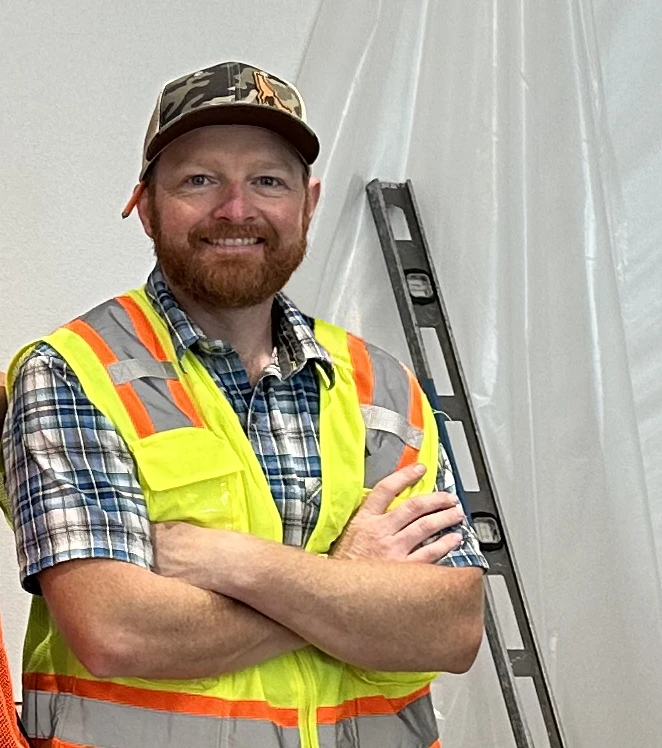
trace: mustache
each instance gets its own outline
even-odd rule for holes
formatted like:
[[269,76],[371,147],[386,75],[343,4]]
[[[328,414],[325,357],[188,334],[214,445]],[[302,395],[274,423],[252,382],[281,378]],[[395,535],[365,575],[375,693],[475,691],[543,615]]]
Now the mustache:
[[225,222],[221,222],[211,225],[195,226],[189,231],[188,239],[191,244],[196,244],[204,240],[213,241],[231,238],[247,239],[252,238],[261,239],[271,247],[277,247],[279,243],[279,238],[275,230],[265,223],[238,224]]

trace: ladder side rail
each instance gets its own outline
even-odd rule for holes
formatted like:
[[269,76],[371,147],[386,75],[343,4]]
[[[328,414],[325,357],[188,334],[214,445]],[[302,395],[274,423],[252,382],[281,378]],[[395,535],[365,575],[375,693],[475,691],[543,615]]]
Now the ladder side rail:
[[[469,518],[472,514],[466,506],[473,503],[473,511],[483,511],[495,519],[501,534],[501,542],[497,548],[485,550],[491,565],[490,574],[504,579],[522,641],[522,649],[507,649],[496,618],[492,594],[486,584],[486,630],[518,748],[530,745],[526,724],[516,689],[515,676],[532,677],[551,748],[564,748],[563,737],[537,640],[513,555],[494,484],[453,335],[410,181],[405,184],[381,183],[376,179],[366,188],[415,371],[436,411],[443,411],[450,419],[462,421],[480,490],[471,493],[471,500],[466,497],[452,451],[444,420],[438,415],[441,436],[448,453],[459,487],[458,494]],[[438,397],[420,332],[424,327],[434,328],[441,347],[454,395]],[[423,307],[413,302],[406,275],[407,270],[419,270],[426,274],[432,283],[433,299]],[[387,210],[391,204],[404,212],[411,239],[395,240]],[[409,262],[410,267],[403,266],[403,258]]]

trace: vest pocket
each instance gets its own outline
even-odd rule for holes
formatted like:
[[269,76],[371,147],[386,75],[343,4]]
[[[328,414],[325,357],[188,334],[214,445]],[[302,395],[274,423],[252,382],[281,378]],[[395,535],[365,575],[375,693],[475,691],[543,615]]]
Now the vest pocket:
[[240,459],[227,440],[205,429],[188,427],[151,435],[133,445],[132,449],[146,498],[150,522],[179,521],[188,522],[201,526],[220,529],[240,529],[236,525],[240,520],[244,493],[243,480],[244,468]]

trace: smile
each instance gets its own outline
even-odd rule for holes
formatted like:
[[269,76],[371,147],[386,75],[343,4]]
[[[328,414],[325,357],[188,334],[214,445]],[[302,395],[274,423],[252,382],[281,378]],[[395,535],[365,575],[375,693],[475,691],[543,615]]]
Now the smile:
[[255,238],[228,238],[211,240],[207,239],[202,240],[211,245],[221,247],[244,246],[249,246],[264,242],[261,238],[253,237]]

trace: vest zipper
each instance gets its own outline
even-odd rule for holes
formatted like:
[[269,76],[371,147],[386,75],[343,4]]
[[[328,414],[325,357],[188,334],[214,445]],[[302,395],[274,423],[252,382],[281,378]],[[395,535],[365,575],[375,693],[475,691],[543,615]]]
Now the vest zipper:
[[299,715],[299,726],[301,738],[301,748],[319,748],[317,725],[317,711],[316,706],[317,702],[315,680],[308,661],[309,655],[306,651],[292,653],[299,667],[296,671],[297,684],[301,691]]

